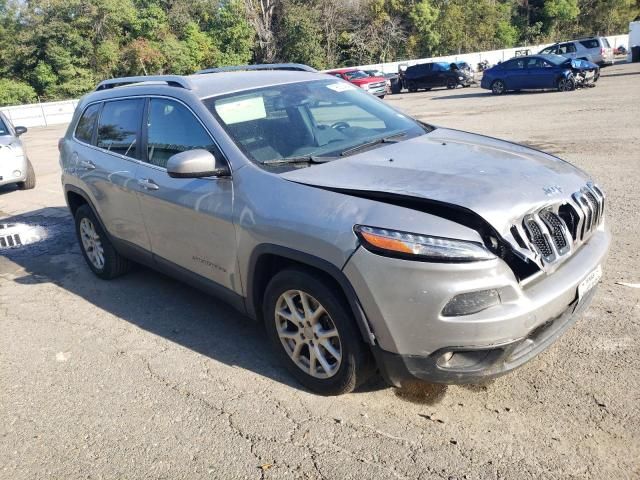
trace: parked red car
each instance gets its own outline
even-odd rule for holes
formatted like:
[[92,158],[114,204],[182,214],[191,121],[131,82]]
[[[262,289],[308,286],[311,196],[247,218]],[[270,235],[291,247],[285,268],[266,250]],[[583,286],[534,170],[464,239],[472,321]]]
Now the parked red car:
[[383,77],[373,77],[361,70],[354,68],[343,68],[329,71],[325,73],[344,79],[357,86],[380,98],[384,98],[386,91],[386,79]]

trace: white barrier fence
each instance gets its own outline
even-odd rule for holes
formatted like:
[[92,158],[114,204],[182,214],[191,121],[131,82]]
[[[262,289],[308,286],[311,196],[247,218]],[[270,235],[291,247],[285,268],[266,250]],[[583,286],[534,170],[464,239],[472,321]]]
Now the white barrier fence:
[[[15,125],[30,127],[44,126],[69,123],[73,115],[78,100],[68,100],[64,101],[2,107],[0,108]],[[478,63],[485,60],[492,64],[512,58],[517,50],[528,49],[533,53],[537,53],[549,44],[472,53],[385,63],[360,66],[361,69],[376,69],[381,70],[385,73],[397,73],[399,65],[412,65],[435,61],[450,62],[465,61],[475,69]],[[629,35],[608,36],[607,38],[612,48],[623,46],[628,49]]]
[[10,120],[13,124],[28,127],[45,126],[69,123],[73,115],[78,100],[68,100],[64,101],[4,107],[0,107],[0,109]]

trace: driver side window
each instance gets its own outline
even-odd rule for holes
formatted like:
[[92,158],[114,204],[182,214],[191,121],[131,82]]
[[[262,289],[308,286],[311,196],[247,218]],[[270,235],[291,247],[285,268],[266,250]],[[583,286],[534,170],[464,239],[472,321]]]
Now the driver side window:
[[147,163],[165,168],[170,157],[184,151],[196,149],[205,149],[215,154],[215,146],[209,134],[191,112],[184,105],[172,100],[160,98],[150,98],[147,122],[148,135],[147,146]]

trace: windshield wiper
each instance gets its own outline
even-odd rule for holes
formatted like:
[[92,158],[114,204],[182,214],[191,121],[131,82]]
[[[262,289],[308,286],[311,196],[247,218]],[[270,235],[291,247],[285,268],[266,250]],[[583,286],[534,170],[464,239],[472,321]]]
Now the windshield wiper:
[[279,165],[294,164],[303,163],[314,164],[318,164],[325,163],[336,158],[334,157],[322,157],[310,155],[305,156],[291,157],[278,159],[274,159],[268,160],[261,162],[262,165],[275,166]]
[[405,132],[401,132],[395,134],[373,140],[347,149],[341,152],[339,156],[347,156],[358,152],[381,144],[396,143],[399,141],[394,139],[405,137],[407,135]]

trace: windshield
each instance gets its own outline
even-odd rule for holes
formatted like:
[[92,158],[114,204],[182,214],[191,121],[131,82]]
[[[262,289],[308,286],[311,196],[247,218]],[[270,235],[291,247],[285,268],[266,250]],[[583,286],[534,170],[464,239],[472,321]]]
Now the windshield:
[[0,119],[0,136],[3,136],[10,135],[10,132],[7,126],[4,122],[1,116]]
[[362,71],[359,70],[355,71],[349,71],[344,73],[344,74],[349,80],[369,78],[369,75]]
[[386,137],[394,137],[394,141],[400,141],[427,133],[432,129],[392,109],[368,93],[346,82],[331,79],[317,81],[293,83],[245,91],[203,100],[206,107],[210,110],[234,141],[252,161],[262,164],[268,164],[276,161],[304,157],[333,159],[349,155],[354,148],[380,140],[375,146],[384,144]]

